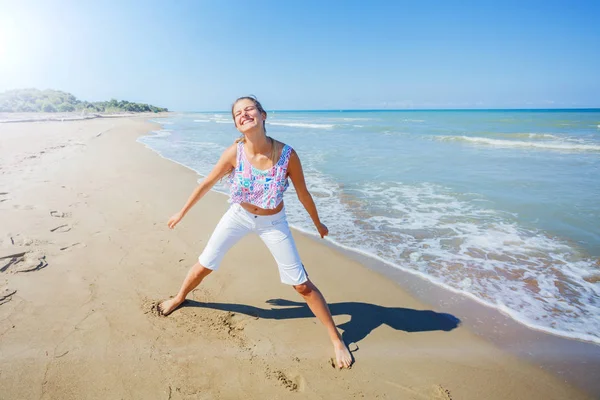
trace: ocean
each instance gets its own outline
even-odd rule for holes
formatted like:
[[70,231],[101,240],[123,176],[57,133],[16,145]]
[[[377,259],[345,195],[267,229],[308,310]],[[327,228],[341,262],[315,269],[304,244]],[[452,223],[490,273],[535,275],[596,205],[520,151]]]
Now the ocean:
[[[267,120],[267,134],[292,146],[299,154],[307,181],[322,220],[330,229],[328,240],[337,245],[423,277],[436,284],[495,308],[529,327],[566,337],[600,343],[600,110],[496,110],[342,111],[270,111]],[[221,154],[239,135],[228,112],[220,113],[179,113],[169,118],[154,120],[164,128],[138,140],[164,157],[192,169],[205,177]],[[290,225],[313,236],[318,234],[290,184],[285,200]],[[227,194],[227,187],[221,182],[213,189]]]

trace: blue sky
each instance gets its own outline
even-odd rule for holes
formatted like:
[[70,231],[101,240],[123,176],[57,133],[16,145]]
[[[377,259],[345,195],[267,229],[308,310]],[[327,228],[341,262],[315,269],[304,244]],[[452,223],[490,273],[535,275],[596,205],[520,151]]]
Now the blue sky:
[[54,1],[0,0],[0,91],[24,87],[51,88],[71,92],[79,98],[92,101],[114,98],[149,103],[181,111],[226,110],[237,96],[255,94],[268,109],[415,108],[521,108],[600,107],[600,1],[449,1],[260,1]]

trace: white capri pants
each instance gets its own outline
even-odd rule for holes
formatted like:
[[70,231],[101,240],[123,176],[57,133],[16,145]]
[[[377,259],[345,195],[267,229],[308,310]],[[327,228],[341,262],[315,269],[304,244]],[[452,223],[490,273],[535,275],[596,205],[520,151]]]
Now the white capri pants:
[[217,270],[227,251],[244,236],[251,232],[256,232],[271,252],[278,266],[281,280],[284,284],[297,285],[304,283],[309,279],[301,261],[294,241],[289,228],[284,208],[276,214],[265,216],[255,215],[245,210],[238,204],[232,204],[217,225],[202,253],[199,257],[199,263],[206,268],[213,270]]

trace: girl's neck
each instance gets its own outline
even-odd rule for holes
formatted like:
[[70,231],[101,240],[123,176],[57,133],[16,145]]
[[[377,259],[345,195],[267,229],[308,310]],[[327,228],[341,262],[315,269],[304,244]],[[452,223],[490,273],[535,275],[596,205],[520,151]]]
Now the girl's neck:
[[267,137],[265,133],[258,135],[245,135],[245,146],[248,153],[255,154],[259,153],[264,154],[268,153],[271,149],[273,140],[271,138]]

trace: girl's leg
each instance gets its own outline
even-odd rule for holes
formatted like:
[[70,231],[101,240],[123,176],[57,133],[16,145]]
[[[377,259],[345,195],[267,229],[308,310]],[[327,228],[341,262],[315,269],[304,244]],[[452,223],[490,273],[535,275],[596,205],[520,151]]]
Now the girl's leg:
[[188,293],[198,286],[206,276],[210,274],[212,270],[202,266],[198,261],[189,271],[178,293],[174,298],[161,302],[158,306],[158,310],[160,314],[166,316],[168,315],[183,303]]
[[166,316],[176,309],[185,299],[188,293],[199,285],[205,277],[218,268],[221,261],[227,251],[253,228],[247,219],[240,211],[240,206],[234,203],[223,216],[217,225],[197,263],[189,271],[176,297],[162,302],[158,306],[159,313]]
[[316,286],[308,279],[305,283],[293,286],[296,291],[302,296],[311,310],[326,328],[329,336],[334,348],[338,368],[349,368],[353,362],[352,357],[347,347],[343,341],[332,318],[329,308],[323,296]]
[[322,294],[309,279],[300,258],[286,219],[285,216],[274,216],[272,220],[267,219],[257,231],[262,240],[267,246],[278,264],[280,276],[282,282],[293,286],[296,290],[305,300],[310,309],[326,328],[331,341],[334,347],[338,368],[348,368],[352,363],[352,356],[343,341],[334,323],[328,306]]

